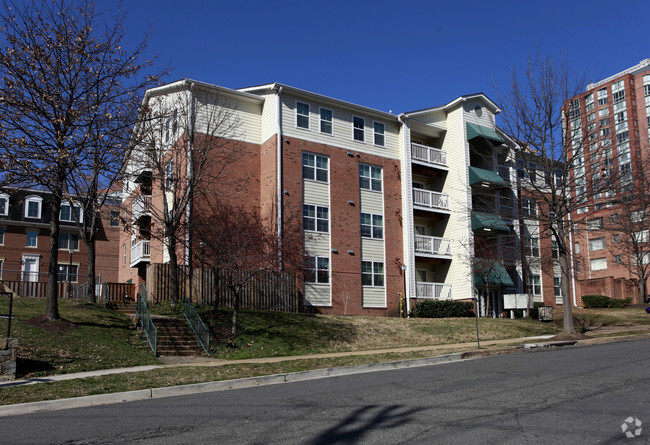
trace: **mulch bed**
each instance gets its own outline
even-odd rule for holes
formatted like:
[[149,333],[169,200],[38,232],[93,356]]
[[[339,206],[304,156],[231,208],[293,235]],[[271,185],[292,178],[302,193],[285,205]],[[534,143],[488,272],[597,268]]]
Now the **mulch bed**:
[[54,321],[50,321],[44,316],[39,316],[37,317],[31,318],[24,321],[26,325],[43,329],[51,333],[65,335],[69,331],[78,327],[75,324],[63,319],[61,319]]

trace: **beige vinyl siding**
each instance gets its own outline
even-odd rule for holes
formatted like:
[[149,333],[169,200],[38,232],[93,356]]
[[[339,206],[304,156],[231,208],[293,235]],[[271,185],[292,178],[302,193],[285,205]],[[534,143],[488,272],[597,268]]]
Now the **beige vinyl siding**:
[[360,191],[360,211],[366,213],[370,213],[379,214],[383,215],[383,192],[370,191],[365,189]]
[[329,193],[329,184],[308,180],[303,180],[303,202],[309,204],[324,206],[328,206],[328,208],[330,204]]
[[330,234],[319,233],[309,232],[305,233],[304,240],[304,247],[306,252],[311,255],[320,256],[330,256]]
[[306,304],[312,306],[331,306],[331,286],[326,284],[305,283],[305,294],[304,296]]
[[471,213],[471,192],[468,185],[469,147],[466,140],[465,123],[463,116],[463,110],[459,107],[449,112],[447,120],[447,133],[444,139],[442,149],[447,151],[449,170],[442,192],[449,194],[450,209],[451,213],[444,232],[443,237],[452,239],[452,251],[454,255],[448,271],[445,283],[453,286],[452,295],[453,299],[464,299],[473,297],[473,281],[472,270],[468,259],[470,243],[472,239],[470,211]]
[[277,114],[277,96],[273,94],[263,95],[265,99],[262,109],[261,120],[261,143],[265,142],[276,134]]
[[[490,128],[494,128],[495,122],[495,117],[493,113],[486,107],[484,102],[480,100],[469,100],[463,104],[464,116],[465,121],[473,123],[484,126]],[[480,106],[482,113],[481,117],[477,116],[475,109],[476,106]]]
[[363,287],[363,307],[368,308],[386,308],[386,294],[385,287],[380,288],[368,287]]
[[384,244],[384,240],[365,238],[361,238],[361,245],[362,257],[364,260],[381,261],[385,261]]
[[[360,152],[395,159],[400,159],[399,145],[399,126],[396,119],[384,119],[379,117],[345,109],[323,102],[316,102],[311,100],[283,94],[281,97],[282,101],[282,127],[283,135],[302,139],[344,149],[355,152]],[[296,127],[296,101],[308,104],[310,108],[309,130]],[[365,142],[363,143],[353,140],[352,115],[365,118]],[[329,109],[333,111],[332,124],[332,135],[320,132],[320,107]],[[382,147],[373,145],[373,121],[380,122],[385,125],[385,145]]]
[[[260,104],[242,100],[238,101],[227,98],[221,98],[222,102],[218,105],[214,105],[213,102],[209,102],[201,101],[201,97],[197,93],[196,118],[196,131],[202,133],[213,134],[245,142],[258,144],[262,143],[261,136],[262,108]],[[216,128],[214,122],[223,121],[228,122],[221,125],[222,129]],[[223,134],[224,130],[228,128],[229,125],[233,127],[230,133]]]

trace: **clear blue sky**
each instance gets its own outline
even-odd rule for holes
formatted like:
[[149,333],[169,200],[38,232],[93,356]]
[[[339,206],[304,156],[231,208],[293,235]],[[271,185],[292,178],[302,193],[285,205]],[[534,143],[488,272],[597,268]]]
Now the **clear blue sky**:
[[[590,80],[600,80],[650,57],[650,0],[532,1],[381,1],[269,1],[132,0],[123,2],[128,14],[126,44],[141,38],[148,27],[153,30],[147,54],[157,55],[159,64],[170,64],[174,68],[169,80],[189,78],[233,88],[278,82],[385,111],[402,112],[443,104],[463,94],[483,92],[496,101],[494,86],[506,90],[511,68],[525,69],[527,55],[537,52],[555,57],[565,54],[572,69],[586,74]],[[115,8],[115,0],[97,0],[99,8]]]

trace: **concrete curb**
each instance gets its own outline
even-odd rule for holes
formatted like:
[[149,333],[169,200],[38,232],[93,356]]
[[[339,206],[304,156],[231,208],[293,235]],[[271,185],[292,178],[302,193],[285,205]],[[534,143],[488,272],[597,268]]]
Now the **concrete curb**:
[[202,393],[254,387],[273,384],[288,383],[323,378],[380,371],[402,369],[460,361],[462,358],[460,352],[446,355],[433,357],[373,364],[313,370],[248,378],[201,383],[115,393],[56,400],[0,406],[0,417],[76,408],[161,398]]

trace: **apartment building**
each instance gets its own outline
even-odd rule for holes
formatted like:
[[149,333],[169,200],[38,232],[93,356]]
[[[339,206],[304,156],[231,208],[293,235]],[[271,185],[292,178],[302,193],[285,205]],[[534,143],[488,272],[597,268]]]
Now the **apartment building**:
[[569,99],[565,104],[565,115],[568,131],[579,144],[574,144],[573,160],[576,179],[575,190],[576,196],[584,202],[571,216],[573,223],[573,252],[577,295],[601,294],[619,298],[630,297],[637,303],[641,300],[632,281],[634,261],[623,247],[623,238],[630,235],[619,231],[618,217],[630,217],[624,210],[634,206],[649,184],[644,180],[649,146],[650,128],[650,59],[645,59],[638,64],[603,80],[588,85],[584,94]]
[[[308,267],[303,290],[305,310],[328,314],[396,316],[401,308],[406,312],[423,299],[471,300],[478,296],[481,316],[499,316],[505,311],[503,294],[532,294],[537,301],[555,302],[551,283],[543,283],[542,264],[531,268],[523,258],[523,233],[534,231],[535,215],[531,212],[528,232],[520,224],[521,181],[516,166],[517,145],[497,128],[495,118],[501,109],[482,93],[463,96],[445,105],[396,115],[277,83],[234,90],[187,79],[148,91],[144,101],[185,103],[197,115],[187,120],[174,108],[163,142],[170,145],[187,142],[186,134],[201,132],[207,118],[191,104],[207,102],[206,97],[218,95],[239,127],[232,143],[246,154],[229,166],[231,174],[242,178],[236,200],[247,203],[280,235],[297,223]],[[121,245],[120,281],[145,282],[148,264],[169,261],[162,242],[151,236],[151,214],[164,201],[152,188],[151,170],[137,153],[128,166],[129,178],[124,187],[125,206],[131,210],[134,230],[122,232]],[[176,247],[185,264],[190,264],[189,246],[198,240],[185,240]],[[481,276],[477,273],[477,241],[486,246]],[[529,272],[536,285],[527,285]],[[544,290],[551,290],[545,299]]]
[[[52,216],[51,195],[47,191],[17,188],[5,188],[0,190],[0,279],[4,282],[18,281],[27,282],[46,282],[49,263],[50,235],[50,224]],[[64,201],[61,206],[60,221],[58,277],[60,282],[85,283],[88,270],[87,246],[80,240],[73,212],[77,213],[82,223],[84,219],[83,209]],[[111,209],[107,208],[99,226],[97,238],[96,273],[101,275],[102,281],[117,282],[118,243],[120,227],[119,218],[119,202],[115,202]]]

